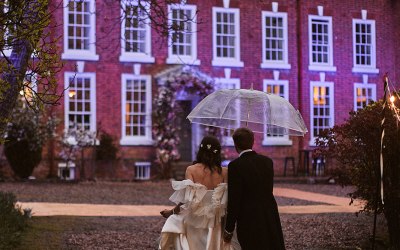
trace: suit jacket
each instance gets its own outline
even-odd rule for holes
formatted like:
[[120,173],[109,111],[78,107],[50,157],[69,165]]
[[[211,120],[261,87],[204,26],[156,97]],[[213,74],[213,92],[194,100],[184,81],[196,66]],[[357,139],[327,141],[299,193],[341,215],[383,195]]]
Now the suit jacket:
[[282,230],[276,201],[273,195],[273,179],[274,173],[272,160],[266,156],[260,155],[253,151],[243,153],[239,158],[232,161],[228,166],[228,204],[225,230],[229,232],[233,231],[236,223],[238,240],[243,250],[249,249],[250,250],[276,250],[285,249]]

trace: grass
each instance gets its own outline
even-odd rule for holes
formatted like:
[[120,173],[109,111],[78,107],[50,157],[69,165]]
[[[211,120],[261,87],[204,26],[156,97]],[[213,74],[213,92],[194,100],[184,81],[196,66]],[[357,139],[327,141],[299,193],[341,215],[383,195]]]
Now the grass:
[[33,217],[29,222],[28,226],[22,235],[20,245],[14,249],[19,250],[27,249],[34,250],[57,249],[63,249],[65,245],[64,235],[66,231],[74,230],[73,228],[79,227],[80,219],[77,217],[58,216],[56,217]]

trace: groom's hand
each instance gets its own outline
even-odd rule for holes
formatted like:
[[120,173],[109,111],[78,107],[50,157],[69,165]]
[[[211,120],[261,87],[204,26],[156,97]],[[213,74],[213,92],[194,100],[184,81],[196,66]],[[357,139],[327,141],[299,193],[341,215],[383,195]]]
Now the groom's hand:
[[225,230],[224,231],[223,238],[224,242],[229,243],[231,240],[233,236],[233,232],[229,232]]
[[172,210],[164,209],[166,210],[161,211],[160,214],[165,218],[167,218],[173,214]]

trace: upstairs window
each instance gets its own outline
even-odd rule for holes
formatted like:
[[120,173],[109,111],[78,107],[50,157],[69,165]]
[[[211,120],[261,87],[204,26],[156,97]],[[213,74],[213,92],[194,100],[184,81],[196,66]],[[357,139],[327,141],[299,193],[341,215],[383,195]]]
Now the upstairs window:
[[239,9],[227,8],[213,7],[213,55],[212,66],[224,66],[243,67],[243,62],[240,61],[240,28]]
[[197,49],[196,10],[196,5],[190,5],[172,4],[168,6],[169,12],[169,24],[171,28],[169,36],[169,42],[167,63],[176,64],[200,64],[200,61],[197,60]]
[[98,60],[100,56],[96,55],[95,40],[95,0],[64,0],[64,52],[62,55],[62,59],[80,60]]
[[151,34],[149,12],[150,14],[150,6],[147,2],[141,1],[139,5],[139,0],[125,0],[121,2],[122,6],[121,15],[122,19],[121,26],[121,52],[120,61],[129,62],[136,62],[151,63],[155,61],[151,54]]
[[375,25],[375,21],[373,20],[353,19],[353,72],[375,73],[379,73],[379,71],[376,67],[376,42]]
[[336,67],[333,66],[333,50],[332,27],[332,17],[322,16],[309,15],[309,70],[326,71],[336,71]]
[[260,68],[275,68],[290,69],[290,65],[288,63],[288,51],[287,18],[287,13],[272,12],[268,11],[263,11],[262,14],[262,51],[263,61]]

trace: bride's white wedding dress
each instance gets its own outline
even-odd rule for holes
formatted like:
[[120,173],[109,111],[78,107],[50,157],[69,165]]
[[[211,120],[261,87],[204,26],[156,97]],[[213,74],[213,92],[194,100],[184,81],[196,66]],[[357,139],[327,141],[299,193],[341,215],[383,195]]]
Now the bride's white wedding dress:
[[159,249],[187,250],[237,250],[241,249],[235,234],[230,244],[225,244],[222,238],[224,225],[223,220],[226,211],[227,201],[227,183],[221,183],[213,190],[207,190],[207,186],[188,180],[181,181],[172,181],[172,186],[175,191],[169,199],[176,204],[183,203],[179,214],[171,215],[167,220],[162,228]]

